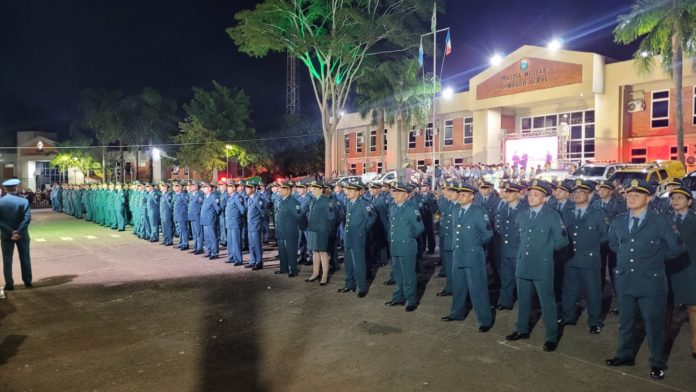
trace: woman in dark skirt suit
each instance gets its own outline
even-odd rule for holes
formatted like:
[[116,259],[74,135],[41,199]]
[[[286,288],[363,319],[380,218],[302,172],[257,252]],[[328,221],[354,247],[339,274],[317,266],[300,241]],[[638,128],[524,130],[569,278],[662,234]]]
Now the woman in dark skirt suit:
[[687,306],[689,317],[689,323],[691,331],[691,347],[692,357],[696,360],[696,240],[696,214],[690,207],[693,202],[691,190],[685,187],[677,187],[670,192],[672,211],[672,219],[686,247],[687,251],[677,258],[668,262],[667,267],[669,279],[675,304],[682,304]]
[[308,216],[307,240],[309,249],[312,249],[313,265],[313,272],[311,277],[305,281],[312,282],[319,278],[320,266],[322,274],[320,285],[326,285],[328,280],[329,260],[328,248],[329,240],[334,224],[335,215],[333,209],[333,204],[327,196],[323,195],[323,184],[315,181],[308,186],[314,198],[311,204]]

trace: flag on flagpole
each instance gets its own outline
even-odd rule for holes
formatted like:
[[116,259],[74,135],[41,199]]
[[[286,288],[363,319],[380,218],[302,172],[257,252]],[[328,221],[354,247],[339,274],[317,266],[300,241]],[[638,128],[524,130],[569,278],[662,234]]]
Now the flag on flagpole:
[[423,60],[424,53],[422,43],[422,39],[421,41],[418,53],[418,61],[421,68],[423,67],[424,59]]
[[446,56],[450,54],[451,54],[452,50],[451,39],[450,35],[450,31],[448,30],[446,38],[445,49],[444,53],[445,55]]
[[433,33],[437,30],[436,11],[436,2],[434,2],[432,18],[431,19],[431,30]]

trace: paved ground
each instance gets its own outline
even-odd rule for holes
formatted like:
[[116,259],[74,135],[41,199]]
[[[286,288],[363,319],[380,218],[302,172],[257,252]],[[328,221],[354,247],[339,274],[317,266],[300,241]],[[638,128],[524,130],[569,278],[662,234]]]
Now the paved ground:
[[567,327],[556,353],[543,353],[543,327],[540,322],[528,342],[504,342],[504,336],[513,330],[514,312],[500,312],[491,333],[478,334],[473,314],[464,321],[444,324],[438,318],[448,313],[451,298],[438,298],[434,294],[442,288],[443,279],[432,278],[432,260],[428,260],[420,277],[424,291],[419,309],[412,313],[382,305],[390,296],[391,288],[382,285],[390,270],[381,268],[366,299],[335,292],[343,284],[340,270],[326,287],[302,281],[310,274],[306,266],[297,279],[273,275],[277,261],[267,261],[265,271],[254,272],[139,240],[128,233],[119,233],[49,212],[36,212],[31,228],[35,289],[23,289],[18,271],[14,271],[17,289],[0,302],[0,391],[331,391],[454,391],[469,390],[504,391],[561,390],[696,391],[696,363],[690,355],[683,314],[677,314],[676,337],[665,381],[650,381],[646,343],[641,344],[636,367],[616,369],[603,366],[604,359],[613,356],[616,342],[617,316],[607,317],[607,325],[600,336],[589,335],[585,326]]

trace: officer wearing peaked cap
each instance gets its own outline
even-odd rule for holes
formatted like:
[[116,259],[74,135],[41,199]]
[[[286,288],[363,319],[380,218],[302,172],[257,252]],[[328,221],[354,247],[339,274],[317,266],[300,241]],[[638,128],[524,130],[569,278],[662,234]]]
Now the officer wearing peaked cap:
[[173,187],[174,193],[172,202],[173,204],[173,220],[178,228],[179,236],[179,242],[176,247],[182,251],[189,250],[189,237],[190,235],[188,217],[188,212],[189,196],[184,187],[185,185],[177,181],[173,181]]
[[15,195],[16,191],[16,187],[20,184],[20,180],[16,179],[11,179],[1,183],[9,193],[0,197],[0,242],[2,246],[3,270],[5,282],[5,290],[14,290],[14,283],[12,271],[13,255],[16,244],[19,256],[22,277],[25,287],[32,287],[32,276],[30,256],[30,241],[28,227],[31,221],[31,210],[27,199]]
[[[626,212],[626,201],[614,195],[614,187],[609,180],[602,180],[597,183],[596,192],[597,196],[594,200],[592,204],[597,207],[602,209],[610,222],[618,215]],[[610,249],[608,242],[601,245],[600,249],[601,265],[600,279],[602,292],[606,281],[606,275],[608,270],[613,293],[616,294],[615,283],[615,276],[614,272],[616,267],[616,253]],[[618,313],[618,308],[614,308],[610,313]]]
[[257,183],[251,181],[247,181],[244,188],[247,195],[247,228],[249,247],[249,264],[245,266],[254,270],[259,270],[263,268],[262,224],[264,217],[268,214],[267,205],[264,199],[256,190]]
[[558,340],[557,312],[553,289],[554,275],[553,252],[568,245],[567,234],[560,215],[555,211],[543,205],[552,191],[551,185],[541,180],[533,180],[529,188],[528,196],[529,212],[518,216],[520,236],[520,244],[517,257],[516,270],[516,281],[518,297],[518,317],[515,331],[506,337],[507,340],[529,339],[529,324],[533,287],[536,291],[541,305],[545,331],[545,343],[543,347],[545,351],[555,351]]
[[399,182],[392,187],[392,196],[394,201],[389,210],[389,220],[390,230],[389,234],[390,252],[392,259],[392,268],[396,287],[391,300],[385,304],[391,306],[406,305],[406,311],[413,311],[418,307],[417,292],[416,269],[416,256],[418,251],[416,238],[422,234],[424,229],[418,206],[407,197],[412,189],[409,185]]
[[564,210],[563,217],[571,241],[569,259],[564,265],[562,302],[563,306],[563,318],[559,320],[562,325],[575,325],[577,321],[577,304],[581,293],[583,292],[587,303],[588,319],[588,326],[592,334],[599,334],[603,323],[601,317],[601,292],[600,271],[601,265],[600,250],[601,244],[606,243],[609,222],[602,209],[590,205],[591,194],[596,186],[594,182],[577,178],[572,196],[575,207],[574,211]]
[[525,188],[521,185],[513,183],[507,183],[504,188],[503,195],[505,202],[497,211],[495,219],[496,223],[494,227],[500,238],[500,263],[499,267],[500,285],[500,293],[497,306],[497,310],[512,310],[515,299],[515,276],[516,262],[520,241],[520,234],[518,224],[518,219],[521,214],[528,214],[528,206],[523,204],[520,200],[520,193]]
[[203,203],[201,207],[200,218],[201,227],[203,231],[205,251],[204,255],[211,260],[219,258],[219,248],[218,237],[216,231],[219,224],[218,220],[221,210],[220,201],[217,194],[212,189],[212,185],[207,182],[202,182],[201,186],[204,196]]
[[659,214],[647,207],[655,189],[645,180],[632,180],[626,190],[628,212],[615,217],[610,224],[609,237],[609,245],[617,254],[616,283],[619,308],[619,336],[616,356],[605,362],[611,366],[634,365],[634,347],[633,332],[638,308],[644,321],[650,355],[651,379],[661,379],[665,377],[666,360],[664,353],[664,327],[668,288],[665,267],[665,259],[673,259],[686,251],[677,228],[667,216]]
[[223,181],[221,179],[218,183],[218,187],[216,193],[220,201],[221,211],[219,215],[219,220],[217,233],[219,241],[219,245],[222,247],[227,247],[226,221],[225,214],[228,197],[227,186],[227,180]]
[[200,220],[201,211],[204,199],[204,194],[198,189],[198,183],[191,181],[189,183],[189,200],[187,212],[188,214],[187,218],[190,224],[193,241],[193,253],[196,255],[203,254],[204,236]]
[[486,271],[486,258],[484,246],[494,236],[485,207],[473,204],[477,188],[467,184],[461,184],[458,188],[457,206],[452,210],[452,226],[454,246],[454,254],[452,266],[453,300],[449,315],[442,318],[443,321],[463,320],[465,316],[467,298],[470,294],[473,306],[479,325],[479,332],[487,332],[491,327],[493,323],[490,304]]
[[344,248],[345,258],[344,263],[346,271],[344,287],[338,290],[340,292],[350,292],[355,290],[357,285],[358,297],[364,297],[367,292],[367,284],[366,279],[367,273],[365,255],[367,238],[369,231],[376,219],[375,214],[369,202],[359,196],[359,189],[362,187],[358,184],[347,184],[345,188],[347,198],[346,205],[345,230],[344,235]]
[[149,242],[159,242],[160,216],[160,194],[158,190],[157,191],[151,183],[146,183],[146,189],[147,193],[146,197],[147,209],[147,216],[150,230]]
[[292,183],[285,182],[279,185],[278,196],[273,206],[276,210],[275,217],[275,236],[278,247],[278,253],[280,260],[280,269],[276,273],[287,274],[291,277],[297,276],[299,270],[297,260],[297,255],[299,235],[299,223],[301,215],[300,206],[299,202],[291,195],[292,191]]
[[159,184],[161,194],[160,201],[159,211],[161,227],[162,227],[163,239],[162,245],[167,246],[173,246],[174,223],[173,218],[174,201],[173,199],[174,195],[170,188],[169,184],[163,181],[162,180]]
[[236,266],[243,265],[242,252],[242,234],[244,226],[246,207],[246,203],[244,198],[245,194],[237,191],[237,183],[233,181],[229,181],[227,189],[228,196],[225,208],[225,221],[227,237],[227,242],[228,258],[227,263],[232,263]]
[[439,235],[440,235],[440,248],[442,264],[438,277],[446,277],[445,287],[439,292],[435,295],[442,297],[452,295],[453,290],[452,285],[452,267],[454,244],[453,245],[452,212],[456,205],[456,201],[458,197],[458,185],[453,182],[448,182],[443,188],[443,194],[439,198],[438,202],[441,215]]

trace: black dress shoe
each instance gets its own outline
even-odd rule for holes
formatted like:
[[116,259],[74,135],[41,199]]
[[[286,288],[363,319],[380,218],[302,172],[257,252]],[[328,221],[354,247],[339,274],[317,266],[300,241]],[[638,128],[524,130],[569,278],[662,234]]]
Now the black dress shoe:
[[205,253],[202,251],[194,251],[193,254],[195,255],[199,255]]
[[14,286],[5,286],[4,289],[6,291],[12,291],[14,290]]
[[546,341],[544,344],[543,349],[546,352],[554,352],[557,347],[557,342],[550,341]]
[[208,257],[210,261],[211,260],[219,259],[219,256],[217,255],[212,255]]
[[321,286],[325,286],[329,283],[327,282],[320,282],[319,285]]
[[436,293],[436,296],[441,297],[450,296],[453,294],[444,290],[440,291],[441,292]]
[[367,294],[367,292],[361,292],[363,291],[359,292],[358,292],[357,296],[360,298],[362,298],[366,296]]
[[383,285],[388,285],[386,286],[394,285],[395,283],[395,281],[394,281],[390,279],[391,280],[388,280],[384,282],[383,281]]
[[31,288],[34,286],[30,283],[26,283],[24,284],[25,288]]
[[254,271],[260,270],[263,269],[263,266],[259,265],[255,265],[257,266],[253,266],[252,269]]
[[186,251],[190,249],[189,247],[185,247],[183,248],[179,248],[179,250],[184,251]]
[[446,274],[439,273],[439,274],[435,276],[438,278],[446,278],[447,276]]
[[408,305],[407,307],[406,305],[405,311],[407,312],[411,312],[417,309],[417,305]]
[[309,278],[305,279],[305,282],[313,282],[319,279],[319,276],[318,276],[314,278]]
[[622,366],[632,366],[636,365],[634,359],[626,359],[615,357],[614,358],[606,360],[606,364],[609,366],[615,367]]
[[478,331],[478,332],[483,333],[484,333],[488,332],[491,328],[491,326],[479,326]]
[[288,277],[293,278],[291,277],[295,277],[299,274],[295,273],[290,273],[289,272]]
[[574,326],[578,323],[575,321],[571,322],[563,319],[559,319],[558,321],[558,325],[559,327],[570,326]]
[[457,319],[453,318],[448,315],[447,316],[441,317],[441,319],[440,320],[444,322],[458,321]]
[[286,274],[289,272],[283,271],[274,271],[274,274],[278,274],[276,275],[282,274]]
[[696,352],[693,352],[692,355],[693,358],[696,359]]
[[237,262],[232,265],[236,266],[240,266],[244,264],[241,262]]
[[611,314],[618,315],[619,313],[619,309],[617,308],[613,308],[608,312]]
[[386,304],[384,305],[391,306],[402,306],[406,303],[402,302],[399,302],[389,301],[384,303]]
[[516,331],[511,334],[506,336],[505,339],[509,341],[514,341],[522,339],[529,339],[530,336],[529,333],[520,333]]
[[590,334],[600,334],[601,331],[601,327],[597,326],[591,326],[589,329]]
[[498,305],[494,308],[499,311],[510,310],[514,309],[511,307],[506,306],[502,305]]
[[249,269],[255,268],[254,267],[254,265],[248,264],[244,266],[244,268]]
[[337,290],[337,292],[343,293],[350,292],[355,292],[355,289],[351,289],[346,287],[342,287]]
[[650,378],[658,380],[661,380],[665,378],[665,373],[663,369],[655,367],[652,367],[651,370],[650,374]]

